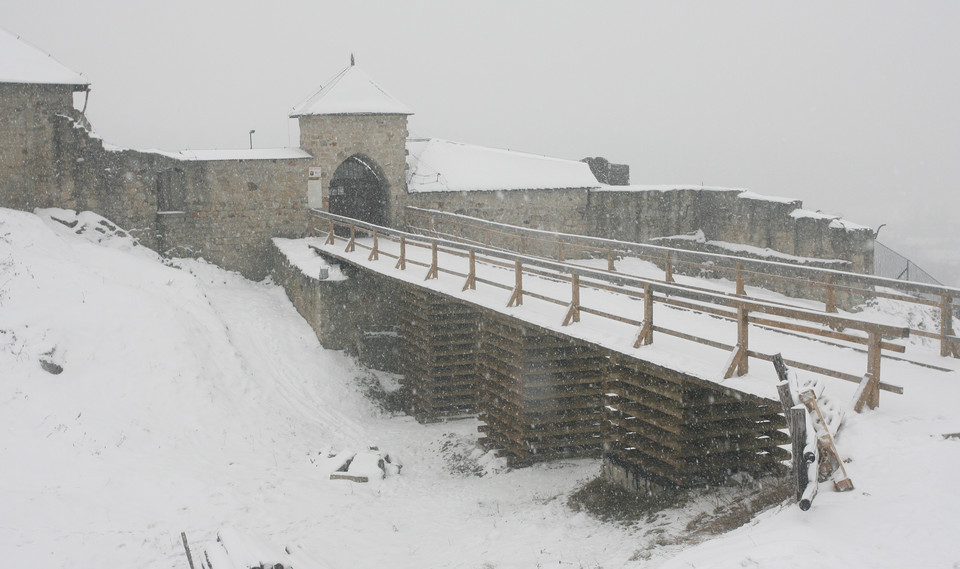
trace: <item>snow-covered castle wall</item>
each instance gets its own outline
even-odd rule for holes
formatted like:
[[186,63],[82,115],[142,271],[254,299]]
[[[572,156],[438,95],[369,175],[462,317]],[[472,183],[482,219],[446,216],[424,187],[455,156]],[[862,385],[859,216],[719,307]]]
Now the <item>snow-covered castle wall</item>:
[[830,215],[804,210],[800,200],[762,196],[742,189],[650,186],[608,187],[590,192],[589,231],[591,235],[633,242],[655,241],[667,245],[698,250],[724,251],[749,256],[765,256],[764,252],[752,249],[771,249],[784,255],[772,260],[788,260],[786,256],[842,260],[848,263],[833,268],[863,273],[872,273],[874,236],[873,230]]
[[72,107],[72,90],[69,86],[0,84],[0,207],[29,210],[43,206],[95,211],[126,228],[146,246],[173,256],[201,256],[228,269],[237,270],[252,278],[262,278],[269,270],[269,238],[274,236],[297,237],[305,235],[308,228],[306,198],[307,170],[312,163],[309,154],[299,150],[236,152],[198,156],[190,153],[171,154],[111,148],[89,133],[79,112]]

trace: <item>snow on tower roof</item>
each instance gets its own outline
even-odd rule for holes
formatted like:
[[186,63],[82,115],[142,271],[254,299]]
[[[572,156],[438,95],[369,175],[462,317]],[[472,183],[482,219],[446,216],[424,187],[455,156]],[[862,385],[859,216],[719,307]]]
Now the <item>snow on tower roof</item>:
[[48,84],[71,85],[81,87],[89,85],[88,81],[80,74],[69,69],[57,61],[51,56],[17,36],[0,27],[0,83]]
[[342,71],[318,91],[293,108],[289,116],[294,118],[306,115],[358,114],[394,114],[409,115],[414,114],[411,110],[388,93],[353,63]]
[[583,162],[453,142],[432,138],[428,139],[411,139],[407,141],[408,159],[407,183],[409,192],[545,189],[580,188],[595,188],[600,186],[587,164]]

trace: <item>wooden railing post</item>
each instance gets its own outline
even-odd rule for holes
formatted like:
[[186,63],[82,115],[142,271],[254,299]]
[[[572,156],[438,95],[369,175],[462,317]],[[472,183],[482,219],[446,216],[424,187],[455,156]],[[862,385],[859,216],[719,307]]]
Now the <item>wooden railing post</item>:
[[356,230],[355,225],[351,223],[350,228],[350,238],[344,252],[353,252],[355,249],[355,234]]
[[474,290],[476,289],[476,272],[475,251],[471,249],[469,252],[469,267],[467,279],[462,291],[465,291],[469,289]]
[[668,249],[665,254],[665,282],[670,283],[676,282],[673,276],[673,267],[671,257],[671,253]]
[[378,240],[378,234],[375,229],[373,232],[373,246],[370,254],[368,257],[368,261],[375,261],[379,259]]
[[615,265],[615,261],[614,252],[612,248],[608,248],[607,252],[608,268],[607,266],[608,271],[612,272],[616,271]]
[[515,287],[506,307],[518,306],[522,305],[523,301],[522,282],[522,264],[518,259],[515,263]]
[[881,351],[882,337],[880,333],[872,330],[868,332],[868,353],[867,372],[861,381],[854,397],[854,412],[861,413],[865,405],[872,410],[879,406]]
[[836,305],[835,290],[833,286],[834,280],[832,276],[827,276],[826,280],[825,299],[825,312],[830,313],[837,313],[838,311]]
[[643,284],[644,296],[644,316],[642,325],[634,342],[634,348],[638,348],[642,345],[650,345],[653,341],[653,305],[654,303],[652,286],[648,283]]
[[748,335],[749,325],[749,312],[743,304],[739,304],[737,308],[737,343],[727,363],[724,379],[732,377],[735,372],[739,376],[745,375],[749,370],[749,359],[748,355],[749,347]]
[[562,239],[558,240],[557,247],[557,260],[560,262],[565,262],[564,255],[564,245]]
[[324,244],[331,244],[331,245],[335,243],[335,227],[333,219],[329,219],[329,231],[327,239]]
[[953,336],[953,324],[952,299],[949,292],[941,292],[940,313],[940,355],[943,357],[951,356],[956,357],[960,356],[956,346],[951,345],[950,337]]
[[431,247],[431,264],[429,268],[428,272],[424,280],[428,280],[438,278],[438,246],[436,242],[434,242]]
[[400,236],[400,252],[398,260],[394,268],[398,268],[401,270],[405,270],[406,266],[406,243],[405,236]]
[[736,295],[741,296],[746,296],[744,283],[743,270],[743,264],[739,260],[736,264]]
[[564,320],[561,326],[566,326],[573,322],[580,322],[580,298],[579,275],[575,273],[571,275],[571,285],[572,289],[571,294],[571,302]]

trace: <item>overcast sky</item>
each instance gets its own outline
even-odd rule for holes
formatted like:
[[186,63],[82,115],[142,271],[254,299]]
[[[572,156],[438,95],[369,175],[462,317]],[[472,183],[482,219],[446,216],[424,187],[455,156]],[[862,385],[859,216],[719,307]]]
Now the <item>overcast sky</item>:
[[295,125],[286,118],[290,109],[348,64],[351,52],[374,79],[414,111],[410,133],[574,159],[596,155],[630,165],[633,184],[690,183],[748,188],[762,194],[801,198],[808,209],[823,210],[875,228],[885,223],[878,240],[908,255],[942,281],[960,286],[960,108],[960,1],[770,2],[638,2],[408,1],[329,2],[310,0],[251,2],[215,0],[0,0],[0,25],[32,42],[72,69],[85,74],[93,86],[87,113],[98,133],[110,143],[142,149],[245,148],[252,128],[256,147],[297,146]]

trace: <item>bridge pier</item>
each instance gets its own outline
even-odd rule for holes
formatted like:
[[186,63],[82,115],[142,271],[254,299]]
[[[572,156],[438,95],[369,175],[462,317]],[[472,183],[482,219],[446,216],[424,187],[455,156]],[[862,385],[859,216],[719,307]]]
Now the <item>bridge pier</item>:
[[480,349],[478,336],[480,319],[479,310],[469,304],[449,298],[420,287],[397,283],[400,290],[398,307],[400,325],[402,386],[409,392],[410,412],[421,423],[474,414],[476,410],[478,382],[477,360]]
[[484,310],[481,334],[479,417],[485,424],[479,428],[484,434],[480,444],[499,450],[510,458],[512,464],[523,465],[560,457],[585,456],[600,456],[603,440],[601,433],[603,384],[606,359],[594,346],[562,336],[489,310]]

